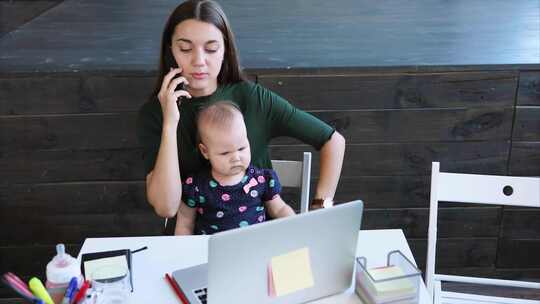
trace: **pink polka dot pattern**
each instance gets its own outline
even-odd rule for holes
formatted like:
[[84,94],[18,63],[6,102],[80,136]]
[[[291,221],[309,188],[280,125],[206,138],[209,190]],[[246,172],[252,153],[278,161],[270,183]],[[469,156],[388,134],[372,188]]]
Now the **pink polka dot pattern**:
[[187,206],[193,208],[196,215],[197,223],[194,230],[195,234],[210,234],[234,228],[242,227],[265,222],[266,218],[264,203],[277,198],[281,190],[281,186],[274,171],[267,169],[259,169],[251,166],[246,171],[241,182],[233,186],[221,185],[206,172],[192,176],[186,176],[182,181],[182,197]]

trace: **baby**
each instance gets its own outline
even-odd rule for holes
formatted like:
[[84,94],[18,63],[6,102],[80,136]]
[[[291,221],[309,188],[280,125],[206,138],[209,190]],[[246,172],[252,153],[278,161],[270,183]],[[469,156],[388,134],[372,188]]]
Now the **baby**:
[[284,202],[280,196],[281,188],[277,175],[273,170],[256,168],[250,165],[251,157],[250,145],[247,136],[247,132],[242,113],[234,103],[226,101],[221,101],[212,104],[199,112],[197,119],[197,127],[200,139],[199,148],[201,153],[210,163],[211,167],[209,172],[200,172],[192,176],[187,176],[182,183],[182,198],[177,216],[175,234],[179,235],[192,234],[210,234],[235,228],[247,226],[265,221],[267,213],[272,218],[284,217],[295,214],[292,208]]

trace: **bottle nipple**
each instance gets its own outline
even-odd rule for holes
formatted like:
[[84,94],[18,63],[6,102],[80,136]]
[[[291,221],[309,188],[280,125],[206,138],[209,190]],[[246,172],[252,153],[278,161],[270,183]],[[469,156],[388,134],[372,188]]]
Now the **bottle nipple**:
[[69,262],[69,258],[68,260],[65,251],[65,245],[63,244],[57,244],[56,247],[56,252],[57,252],[56,256],[53,257],[53,263],[58,267],[64,267],[68,266]]

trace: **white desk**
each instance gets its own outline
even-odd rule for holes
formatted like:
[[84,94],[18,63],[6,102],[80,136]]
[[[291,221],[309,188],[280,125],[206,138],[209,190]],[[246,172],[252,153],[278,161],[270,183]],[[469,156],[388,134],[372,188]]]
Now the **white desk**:
[[[149,249],[133,254],[133,278],[134,290],[130,300],[130,304],[146,303],[175,304],[180,303],[163,277],[166,272],[170,273],[174,270],[207,262],[208,236],[159,236],[155,237],[94,238],[86,239],[79,254],[79,260],[82,253],[121,249],[128,248],[134,250],[147,245]],[[359,234],[357,256],[367,256],[369,266],[385,265],[387,252],[398,249],[402,251],[410,260],[414,261],[411,251],[401,230],[361,230]],[[317,304],[354,303],[362,303],[351,287],[347,292],[312,302]],[[426,287],[422,283],[420,294],[420,304],[433,303],[429,298]]]

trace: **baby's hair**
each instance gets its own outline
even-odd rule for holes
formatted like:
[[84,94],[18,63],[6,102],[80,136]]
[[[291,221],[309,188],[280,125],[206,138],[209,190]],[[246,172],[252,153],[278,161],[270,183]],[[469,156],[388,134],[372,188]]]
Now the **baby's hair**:
[[239,108],[236,104],[231,101],[227,100],[223,100],[210,104],[199,111],[196,122],[198,133],[198,141],[201,142],[201,131],[207,126],[218,126],[224,128],[229,127],[238,115],[243,119],[243,116]]

